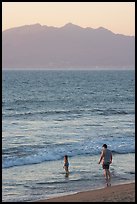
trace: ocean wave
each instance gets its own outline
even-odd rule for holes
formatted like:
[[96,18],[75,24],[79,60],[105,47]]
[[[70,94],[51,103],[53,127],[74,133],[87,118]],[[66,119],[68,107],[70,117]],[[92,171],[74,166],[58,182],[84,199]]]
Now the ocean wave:
[[111,109],[108,109],[100,111],[100,113],[98,114],[107,116],[112,115],[123,115],[130,114],[134,114],[134,111],[129,111],[119,110]]
[[[64,155],[67,153],[70,157],[74,157],[80,155],[88,155],[92,156],[95,155],[99,155],[101,151],[101,147],[103,143],[103,141],[100,142],[100,144],[96,142],[96,144],[90,141],[86,141],[88,142],[82,142],[74,144],[68,143],[69,144],[55,145],[48,145],[46,148],[37,146],[39,147],[28,146],[5,149],[3,151],[3,158],[2,167],[5,168],[10,168],[10,167],[26,165],[36,164],[48,161],[60,160],[63,159]],[[110,147],[113,153],[116,154],[122,154],[135,153],[135,148],[133,142],[130,141],[130,146],[128,141],[124,142],[123,141],[123,145],[120,144],[122,143],[112,144],[109,140],[108,143],[110,142]]]
[[78,109],[62,110],[48,110],[32,111],[20,112],[22,111],[17,112],[19,111],[14,112],[12,108],[8,108],[7,110],[11,110],[11,112],[4,112],[3,115],[7,117],[13,117],[30,116],[39,116],[56,115],[65,115],[63,116],[72,115],[79,115],[88,114],[109,116],[112,115],[120,115],[135,114],[134,110],[126,110],[128,111],[123,110],[107,109]]

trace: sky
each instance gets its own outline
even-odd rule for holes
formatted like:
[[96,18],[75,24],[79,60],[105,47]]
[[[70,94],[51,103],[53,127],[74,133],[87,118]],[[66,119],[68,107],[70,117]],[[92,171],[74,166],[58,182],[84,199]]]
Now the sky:
[[10,28],[26,25],[29,25],[39,23],[42,25],[61,27],[70,22],[85,28],[85,27],[89,27],[94,28],[103,27],[112,31],[112,32],[127,35],[135,35],[135,2],[2,2],[2,29],[3,31]]

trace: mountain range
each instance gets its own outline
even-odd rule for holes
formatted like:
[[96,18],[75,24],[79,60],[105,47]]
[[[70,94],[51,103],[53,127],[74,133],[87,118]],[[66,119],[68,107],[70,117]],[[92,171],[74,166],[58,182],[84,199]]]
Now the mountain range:
[[106,68],[110,69],[115,68],[128,68],[132,69],[135,65],[135,36],[128,36],[120,34],[116,34],[105,28],[101,27],[94,29],[89,27],[85,28],[76,25],[69,23],[60,28],[49,26],[41,26],[40,24],[28,25],[23,26],[9,29],[2,32],[2,69],[8,69],[12,68],[17,69],[74,69],[87,69],[85,68],[91,69]]

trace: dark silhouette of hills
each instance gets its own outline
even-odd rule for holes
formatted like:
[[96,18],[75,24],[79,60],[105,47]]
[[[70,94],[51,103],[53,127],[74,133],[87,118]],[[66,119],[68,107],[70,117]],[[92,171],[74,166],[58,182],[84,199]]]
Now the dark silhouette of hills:
[[10,29],[3,31],[2,36],[2,64],[3,68],[33,68],[35,69],[46,68],[50,69],[55,68],[76,68],[103,68],[117,68],[115,67],[124,68],[134,68],[135,64],[135,36],[127,36],[120,34],[116,34],[107,29],[100,27],[98,29],[94,29],[89,27],[85,28],[69,23],[64,26],[59,28],[48,26],[41,26],[40,24],[28,25]]

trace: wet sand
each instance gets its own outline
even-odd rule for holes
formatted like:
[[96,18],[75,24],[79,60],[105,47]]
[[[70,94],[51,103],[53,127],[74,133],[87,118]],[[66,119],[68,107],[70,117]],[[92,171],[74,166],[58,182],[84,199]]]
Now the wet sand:
[[109,187],[105,187],[100,189],[92,190],[84,192],[80,192],[75,194],[62,196],[48,199],[36,201],[37,202],[135,202],[135,183],[127,183],[129,184],[124,184],[114,185]]

